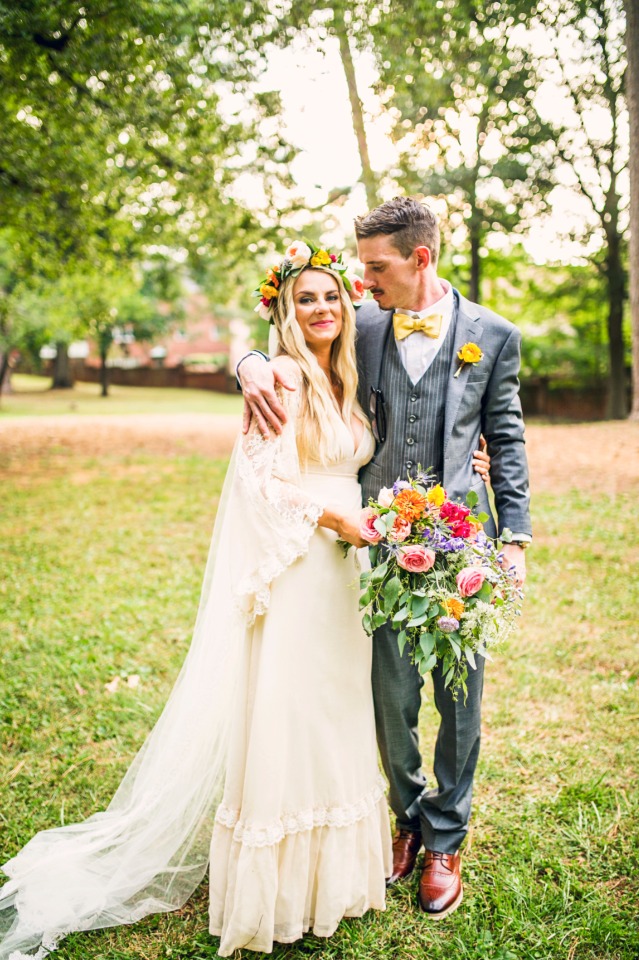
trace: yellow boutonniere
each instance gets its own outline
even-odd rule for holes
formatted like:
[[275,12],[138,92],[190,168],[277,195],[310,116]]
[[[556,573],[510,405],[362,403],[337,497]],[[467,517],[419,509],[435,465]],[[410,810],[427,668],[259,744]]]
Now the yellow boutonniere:
[[475,343],[469,342],[462,346],[457,355],[461,363],[454,376],[458,377],[465,364],[474,364],[480,362],[483,357],[483,352]]

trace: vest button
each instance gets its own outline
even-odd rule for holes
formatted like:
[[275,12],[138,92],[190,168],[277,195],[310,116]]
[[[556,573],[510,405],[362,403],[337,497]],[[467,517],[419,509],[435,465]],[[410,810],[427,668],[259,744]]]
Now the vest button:
[[415,441],[414,440],[412,437],[408,437],[410,438],[407,438],[406,443],[410,445],[414,444]]
[[410,423],[414,423],[417,419],[417,416],[415,415],[410,415],[408,419]]
[[407,461],[406,464],[407,471],[408,470],[412,469],[413,465],[413,463],[412,461]]
[[416,402],[418,400],[418,396],[414,394],[413,393],[410,397],[410,401],[412,402]]

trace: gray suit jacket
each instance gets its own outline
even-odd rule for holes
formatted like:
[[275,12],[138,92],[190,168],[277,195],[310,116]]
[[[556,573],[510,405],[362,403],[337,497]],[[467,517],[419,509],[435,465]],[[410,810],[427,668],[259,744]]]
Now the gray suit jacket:
[[[447,387],[443,444],[443,483],[449,496],[462,499],[471,488],[478,493],[482,511],[492,513],[485,485],[472,468],[472,453],[477,448],[480,432],[486,437],[491,458],[491,484],[494,492],[498,531],[508,528],[513,532],[530,534],[528,466],[525,451],[524,426],[519,395],[519,379],[521,333],[514,325],[498,315],[466,299],[454,290],[456,313],[454,356]],[[357,310],[357,356],[359,376],[359,401],[364,411],[368,413],[371,387],[379,388],[384,345],[392,319],[392,311],[381,311],[376,304],[367,302]],[[457,354],[462,345],[470,341],[479,345],[483,353],[483,359],[476,364],[465,364],[459,376],[454,375],[460,364]],[[375,456],[363,469],[368,484],[375,479]],[[487,533],[495,535],[493,524],[487,524]],[[389,348],[395,348],[394,338],[390,335]],[[398,476],[402,473],[403,464],[398,463]]]

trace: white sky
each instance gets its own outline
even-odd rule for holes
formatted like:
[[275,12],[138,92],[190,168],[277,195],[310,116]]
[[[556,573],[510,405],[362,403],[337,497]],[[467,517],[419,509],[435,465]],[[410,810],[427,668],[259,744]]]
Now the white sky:
[[[356,184],[360,173],[360,163],[352,122],[347,88],[336,38],[328,38],[319,50],[296,41],[284,50],[273,50],[269,58],[269,66],[259,85],[261,90],[279,90],[283,99],[285,135],[300,151],[292,166],[292,172],[300,193],[309,208],[324,206],[331,190]],[[589,219],[589,205],[566,187],[558,187],[553,193],[553,216],[536,220],[524,245],[537,261],[577,258],[584,249],[564,236],[569,227]],[[371,89],[376,75],[371,57],[359,55],[356,60],[357,81],[367,120],[367,138],[373,168],[381,172],[391,166],[397,154],[389,135],[390,120]],[[327,209],[327,230],[324,242],[342,244],[344,235],[351,233],[353,217],[367,210],[365,191],[359,183],[342,206]],[[543,112],[556,110],[562,100],[553,84],[547,84],[542,91],[539,106]],[[241,192],[252,203],[260,201],[249,183],[244,183]]]

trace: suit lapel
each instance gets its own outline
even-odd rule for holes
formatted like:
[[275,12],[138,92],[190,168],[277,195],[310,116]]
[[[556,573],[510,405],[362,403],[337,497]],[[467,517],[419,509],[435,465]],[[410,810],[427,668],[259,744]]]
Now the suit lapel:
[[392,320],[393,311],[385,311],[380,313],[379,321],[368,328],[363,345],[364,348],[359,356],[360,362],[359,376],[361,381],[365,386],[365,398],[366,404],[363,409],[368,410],[368,399],[371,387],[380,388],[380,375],[385,343]]
[[468,342],[479,343],[483,330],[473,305],[454,289],[456,308],[456,319],[453,358],[449,374],[447,387],[444,424],[444,453],[451,435],[466,385],[472,364],[464,364],[458,376],[454,376],[462,363],[457,356],[462,346]]

